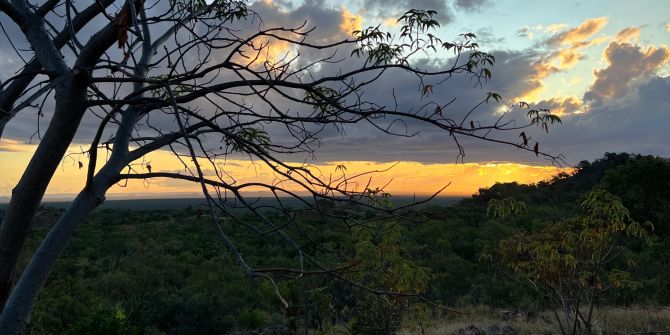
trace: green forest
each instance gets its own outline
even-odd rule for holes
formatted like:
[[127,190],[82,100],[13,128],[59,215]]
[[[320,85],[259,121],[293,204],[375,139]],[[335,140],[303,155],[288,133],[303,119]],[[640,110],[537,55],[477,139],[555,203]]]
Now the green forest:
[[[235,333],[292,334],[308,329],[310,333],[394,333],[415,325],[426,326],[438,318],[474,306],[557,312],[556,331],[570,333],[564,326],[587,327],[589,310],[613,306],[670,306],[670,160],[659,157],[609,153],[594,162],[579,162],[573,174],[561,174],[533,185],[496,184],[450,206],[429,205],[399,213],[395,219],[382,219],[372,227],[324,223],[316,212],[302,211],[286,229],[303,238],[298,241],[303,249],[334,270],[330,272],[308,267],[303,277],[290,272],[296,265],[296,252],[272,234],[254,234],[234,221],[223,219],[222,225],[247,260],[276,280],[278,293],[268,280],[247,277],[217,237],[211,218],[196,206],[158,210],[102,209],[95,211],[77,231],[39,297],[28,326],[28,334],[212,334]],[[26,267],[30,256],[63,209],[42,207],[35,219],[19,269]],[[352,206],[323,203],[324,210],[355,217],[375,219],[376,213]],[[570,309],[558,302],[568,299],[574,315],[562,316],[560,312]],[[248,213],[241,216],[251,224],[258,218]],[[570,324],[571,317],[582,321]],[[408,293],[402,295],[378,292]]]

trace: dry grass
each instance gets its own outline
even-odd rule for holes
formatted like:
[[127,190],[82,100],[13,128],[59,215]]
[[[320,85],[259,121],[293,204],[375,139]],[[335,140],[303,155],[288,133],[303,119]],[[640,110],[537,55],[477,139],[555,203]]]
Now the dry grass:
[[670,334],[670,307],[654,308],[639,308],[622,309],[620,308],[605,308],[598,310],[595,316],[595,326],[603,333],[610,333],[629,334],[641,332],[666,331]]
[[[503,327],[508,325],[514,328],[520,335],[537,334],[559,334],[558,328],[550,312],[537,313],[530,315],[515,312],[507,313],[502,310],[483,307],[461,309],[467,314],[457,315],[453,314],[448,315],[422,330],[418,327],[405,330],[402,335],[431,335],[456,334],[460,330],[472,325],[483,331],[494,324]],[[670,335],[670,308],[666,307],[652,308],[613,308],[609,307],[597,310],[594,318],[596,334],[608,335],[615,334],[627,335],[638,333],[647,333],[655,331],[668,331]]]

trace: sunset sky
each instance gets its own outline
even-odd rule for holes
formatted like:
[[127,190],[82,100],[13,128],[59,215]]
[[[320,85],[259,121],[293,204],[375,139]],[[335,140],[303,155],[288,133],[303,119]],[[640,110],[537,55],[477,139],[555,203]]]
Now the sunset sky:
[[[541,137],[543,151],[564,155],[568,164],[599,158],[606,152],[628,152],[670,157],[670,1],[627,1],[433,0],[419,1],[401,0],[305,1],[263,0],[250,5],[263,19],[266,26],[306,22],[317,26],[318,36],[351,36],[351,31],[380,24],[384,30],[397,31],[396,18],[410,8],[436,9],[441,26],[437,35],[453,38],[460,33],[475,32],[482,49],[497,56],[492,79],[482,90],[474,89],[478,99],[485,91],[496,91],[504,97],[501,105],[486,112],[492,116],[514,102],[525,101],[541,108],[549,108],[562,117],[563,123]],[[429,194],[450,183],[443,195],[469,195],[496,182],[517,181],[527,183],[543,180],[561,170],[527,152],[485,143],[466,141],[463,162],[457,162],[457,149],[433,129],[422,129],[414,138],[389,138],[362,126],[348,129],[345,135],[335,134],[325,136],[315,155],[307,160],[324,176],[335,175],[337,165],[345,165],[350,175],[370,170],[387,170],[373,176],[374,185],[386,185],[391,194]],[[37,136],[30,140],[37,127],[37,114],[29,111],[11,121],[0,142],[0,200],[6,199],[22,173],[38,141]],[[184,182],[153,180],[116,186],[110,190],[110,197],[171,197],[197,194],[198,186]],[[48,191],[48,197],[66,199],[79,191],[83,185],[86,171],[78,169],[78,162],[87,158],[73,154],[64,161]],[[271,182],[276,178],[269,171],[242,157],[232,157],[221,165],[239,181],[259,180]],[[0,35],[0,80],[4,81],[18,69],[19,63],[10,51],[7,38]],[[445,95],[459,97],[466,107],[476,101],[471,81],[454,81]],[[156,170],[179,171],[180,165],[166,152],[157,152],[147,159]],[[84,122],[72,148],[74,154],[85,146],[95,128],[93,121]],[[391,84],[416,92],[415,83],[400,77]],[[277,57],[290,51],[285,44],[275,42],[270,57]],[[384,88],[392,83],[386,81],[378,84],[379,91],[369,92],[372,97],[388,95]],[[304,162],[306,157],[287,157],[287,161]],[[6,25],[10,35],[15,27]]]

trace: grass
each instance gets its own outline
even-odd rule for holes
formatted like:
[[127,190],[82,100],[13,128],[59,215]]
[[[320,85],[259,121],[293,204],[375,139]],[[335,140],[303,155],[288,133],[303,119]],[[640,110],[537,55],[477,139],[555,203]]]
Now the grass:
[[[560,332],[550,312],[534,313],[526,313],[507,310],[495,309],[481,306],[462,309],[467,314],[451,314],[435,321],[429,327],[411,327],[402,332],[403,335],[418,335],[457,334],[461,330],[473,325],[483,331],[493,325],[501,327],[510,326],[522,335],[535,334],[559,334]],[[647,308],[641,307],[621,308],[605,307],[597,310],[595,316],[595,334],[604,335],[611,335],[650,334],[654,332],[663,332],[663,334],[670,334],[670,307]]]

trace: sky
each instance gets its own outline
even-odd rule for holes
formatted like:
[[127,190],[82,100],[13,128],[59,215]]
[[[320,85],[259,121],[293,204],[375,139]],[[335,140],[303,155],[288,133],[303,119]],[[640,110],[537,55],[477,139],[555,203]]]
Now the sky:
[[[541,135],[542,151],[565,155],[566,166],[558,167],[527,152],[476,141],[464,141],[465,157],[457,162],[458,150],[440,131],[416,125],[418,135],[411,138],[385,136],[364,125],[350,126],[345,133],[325,133],[315,156],[307,159],[324,177],[339,173],[336,166],[345,165],[350,175],[370,170],[385,170],[374,175],[374,183],[383,186],[392,194],[430,194],[447,185],[443,195],[469,195],[496,182],[516,182],[531,183],[546,179],[580,161],[597,159],[607,152],[627,152],[670,157],[670,16],[670,1],[624,1],[436,0],[414,1],[357,0],[345,1],[313,0],[264,0],[250,3],[250,8],[259,13],[266,25],[283,25],[306,21],[318,27],[314,35],[321,40],[350,37],[353,30],[379,25],[383,29],[397,33],[396,19],[409,8],[434,9],[441,25],[435,34],[450,39],[467,32],[475,32],[482,49],[496,56],[492,80],[482,89],[474,89],[470,81],[458,78],[443,90],[434,93],[448,99],[457,96],[459,106],[471,106],[485,91],[496,91],[504,97],[500,104],[481,111],[480,119],[491,118],[511,104],[524,101],[540,108],[548,108],[562,117],[563,124],[552,127],[549,133]],[[36,113],[24,113],[9,123],[0,144],[0,199],[7,199],[31,156],[38,139],[30,139],[37,127]],[[113,186],[110,197],[170,197],[196,194],[198,186],[183,182],[154,180]],[[66,199],[81,190],[85,173],[77,167],[83,158],[73,154],[64,160],[48,191],[48,197]],[[225,169],[242,181],[260,180],[270,182],[277,178],[267,169],[242,157],[231,157],[225,164]],[[398,92],[417,92],[415,80],[398,74],[377,83],[368,95],[383,102],[393,88]],[[0,35],[0,80],[4,80],[19,69],[20,63],[10,51],[7,37]],[[146,159],[157,169],[177,172],[181,166],[166,152],[157,152]],[[88,141],[95,130],[95,118],[84,119],[70,152],[76,152]],[[289,51],[283,43],[273,42],[273,52],[267,57],[279,57]],[[437,54],[424,61],[427,68],[448,58],[449,54]],[[413,105],[416,94],[399,94],[400,104]],[[0,17],[9,37],[16,30],[5,16]],[[304,162],[306,157],[284,157],[288,162]],[[270,133],[281,140],[285,133]]]

